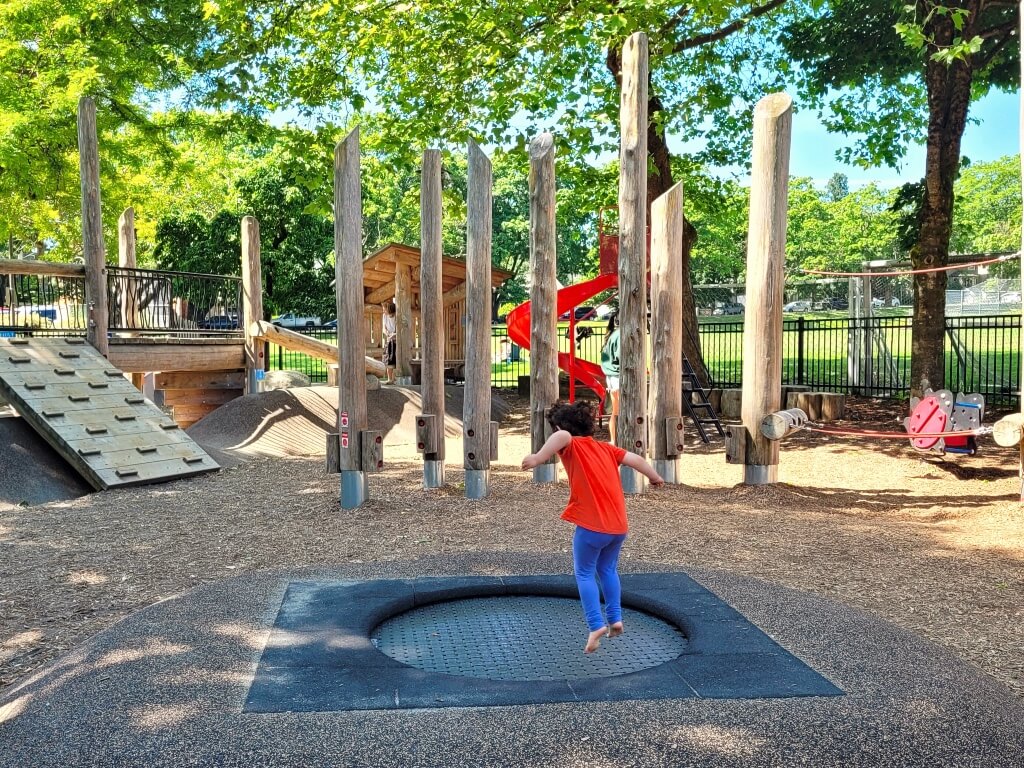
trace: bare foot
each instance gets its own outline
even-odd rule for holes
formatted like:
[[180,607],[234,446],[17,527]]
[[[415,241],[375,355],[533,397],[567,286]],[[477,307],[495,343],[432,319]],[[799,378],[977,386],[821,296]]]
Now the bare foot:
[[622,635],[624,632],[624,626],[622,621],[618,621],[611,624],[608,631],[607,636],[610,638],[616,637]]
[[600,644],[600,639],[608,635],[608,627],[603,627],[589,633],[588,640],[583,653],[592,653],[597,650]]

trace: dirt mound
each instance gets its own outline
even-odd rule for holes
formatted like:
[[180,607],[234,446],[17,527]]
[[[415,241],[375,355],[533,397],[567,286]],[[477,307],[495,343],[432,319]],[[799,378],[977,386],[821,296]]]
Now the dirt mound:
[[[269,391],[239,398],[221,407],[189,428],[188,434],[223,465],[230,465],[255,457],[311,456],[325,455],[326,434],[337,431],[337,387],[316,386]],[[386,445],[415,444],[415,419],[422,411],[419,387],[386,387],[367,391],[368,428],[382,432]],[[461,435],[462,424],[463,388],[450,386],[446,391],[446,435]],[[499,421],[506,417],[507,407],[498,397],[492,397],[492,419]]]
[[3,459],[0,463],[0,509],[72,499],[91,493],[93,490],[59,454],[20,417],[3,415],[0,419],[0,443],[3,447]]

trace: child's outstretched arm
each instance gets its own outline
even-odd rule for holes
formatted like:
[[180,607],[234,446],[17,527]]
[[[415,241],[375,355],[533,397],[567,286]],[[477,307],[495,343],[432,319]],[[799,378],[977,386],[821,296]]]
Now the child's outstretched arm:
[[664,480],[650,464],[638,454],[627,452],[620,463],[642,473],[650,480],[653,485],[659,486],[664,484]]
[[524,458],[520,466],[524,470],[532,469],[545,463],[558,452],[564,448],[571,442],[572,436],[568,431],[562,430],[558,430],[551,435],[538,452],[529,455]]

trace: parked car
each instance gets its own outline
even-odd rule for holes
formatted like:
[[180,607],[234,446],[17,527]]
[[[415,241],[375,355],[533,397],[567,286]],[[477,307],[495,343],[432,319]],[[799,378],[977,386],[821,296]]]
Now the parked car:
[[811,310],[811,302],[807,300],[796,300],[784,305],[782,310],[785,312],[807,312]]
[[[575,320],[581,320],[594,319],[596,316],[596,307],[590,306],[579,306],[575,308]],[[561,314],[560,319],[565,320],[569,320],[569,311]]]
[[846,310],[849,306],[848,299],[844,297],[835,297],[828,300],[828,308],[835,310]]
[[733,302],[722,305],[719,314],[724,315],[740,315],[744,314],[745,308],[743,304]]
[[332,328],[337,329],[337,319],[332,319],[323,324],[325,328]]
[[280,327],[289,328],[306,328],[315,327],[321,325],[321,318],[314,316],[301,316],[294,313],[285,313],[271,319],[272,324]]
[[1018,292],[1008,292],[1010,293],[1005,293],[1001,296],[1000,301],[1002,303],[1006,303],[1015,304],[1021,302],[1021,294]]
[[226,315],[213,315],[199,322],[199,328],[209,330],[236,330],[239,326],[236,318]]
[[872,299],[872,307],[879,308],[885,306],[896,307],[900,306],[900,302],[897,297],[893,297],[889,300],[888,304],[881,298],[876,297]]

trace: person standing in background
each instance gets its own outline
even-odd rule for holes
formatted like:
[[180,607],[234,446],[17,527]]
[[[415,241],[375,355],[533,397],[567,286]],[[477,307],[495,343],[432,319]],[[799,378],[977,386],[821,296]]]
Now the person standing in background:
[[617,312],[613,311],[609,316],[604,344],[601,351],[601,368],[605,375],[606,387],[610,401],[609,432],[609,442],[615,445],[617,433],[617,420],[619,413],[620,378],[619,339],[619,329],[617,325]]
[[396,347],[397,328],[396,323],[396,305],[392,302],[388,302],[382,305],[384,311],[383,318],[383,333],[385,344],[384,363],[386,367],[387,375],[386,383],[395,383]]

